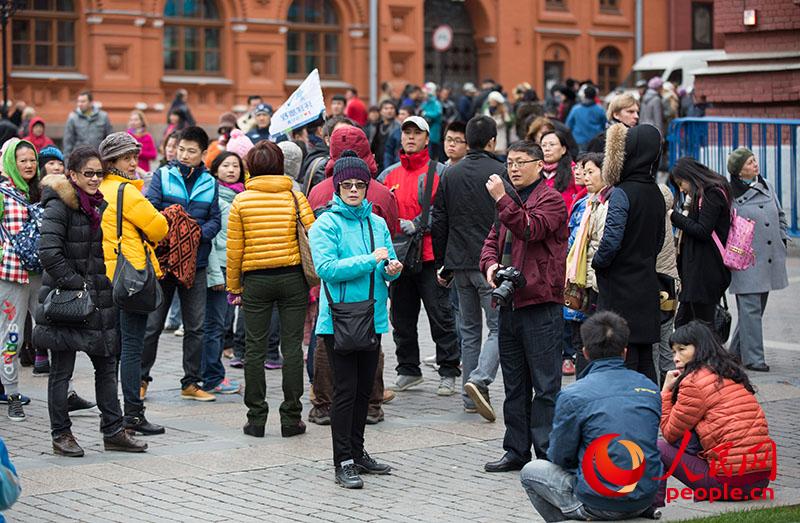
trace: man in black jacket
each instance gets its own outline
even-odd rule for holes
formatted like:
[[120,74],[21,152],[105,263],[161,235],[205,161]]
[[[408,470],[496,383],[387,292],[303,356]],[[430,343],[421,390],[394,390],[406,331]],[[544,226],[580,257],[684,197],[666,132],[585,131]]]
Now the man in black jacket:
[[[487,116],[475,116],[466,125],[466,139],[469,150],[464,158],[448,168],[441,180],[432,211],[432,237],[436,264],[445,268],[444,274],[453,271],[460,309],[460,330],[462,338],[462,371],[464,405],[467,412],[477,412],[490,421],[496,418],[489,399],[488,387],[495,378],[499,364],[498,343],[498,310],[491,307],[491,288],[479,268],[479,260],[484,241],[495,220],[495,202],[485,189],[486,182],[492,174],[505,174],[505,167],[494,154],[497,130],[494,120]],[[489,329],[489,335],[481,350],[483,313]],[[440,284],[447,283],[440,278]]]

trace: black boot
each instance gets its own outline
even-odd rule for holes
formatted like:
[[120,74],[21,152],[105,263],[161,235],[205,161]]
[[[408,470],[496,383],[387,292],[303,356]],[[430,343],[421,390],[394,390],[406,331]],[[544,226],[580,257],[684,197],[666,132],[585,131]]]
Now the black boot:
[[145,409],[144,406],[138,407],[126,404],[125,406],[124,427],[125,429],[144,435],[157,435],[165,433],[165,427],[151,423],[146,419],[144,413]]

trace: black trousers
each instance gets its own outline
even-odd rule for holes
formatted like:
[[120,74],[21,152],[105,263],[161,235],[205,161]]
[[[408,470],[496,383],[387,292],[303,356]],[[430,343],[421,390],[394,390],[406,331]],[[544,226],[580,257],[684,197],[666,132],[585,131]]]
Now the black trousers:
[[[67,401],[69,381],[73,374],[76,356],[76,352],[68,351],[51,351],[51,364],[50,373],[48,379],[48,407],[52,436],[54,437],[71,431],[72,424],[69,416]],[[105,356],[89,355],[95,371],[95,387],[96,401],[101,414],[100,430],[107,437],[115,434],[122,429],[123,418],[117,394],[117,359],[113,356]]]
[[337,467],[344,461],[362,457],[364,448],[364,433],[370,398],[380,353],[380,349],[345,353],[334,350],[334,337],[330,334],[323,337],[333,377],[333,399],[330,413],[334,463]]
[[658,380],[653,359],[652,351],[653,345],[648,343],[643,344],[629,343],[627,349],[625,361],[625,366],[630,369],[639,372],[647,377],[657,384]]
[[504,308],[499,311],[499,352],[505,392],[503,410],[505,423],[504,450],[509,453],[518,461],[525,463],[531,460],[531,445],[536,459],[546,459],[555,411],[556,396],[561,389],[562,341],[564,326],[562,306],[556,302],[528,306],[513,310]]
[[712,304],[693,302],[680,302],[675,318],[674,324],[676,329],[688,323],[693,320],[701,320],[713,326],[713,324],[716,308],[716,303]]
[[403,274],[390,285],[391,309],[390,313],[396,350],[397,364],[396,370],[399,375],[420,376],[420,352],[417,327],[421,304],[424,304],[429,321],[431,334],[436,346],[436,353],[439,375],[443,377],[460,377],[460,349],[456,333],[454,313],[450,303],[449,290],[438,285],[433,262],[426,262],[418,274]]

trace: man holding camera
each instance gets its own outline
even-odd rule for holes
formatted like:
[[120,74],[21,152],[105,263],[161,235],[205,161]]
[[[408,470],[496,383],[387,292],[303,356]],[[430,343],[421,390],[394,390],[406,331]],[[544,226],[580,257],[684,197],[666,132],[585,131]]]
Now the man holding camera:
[[507,169],[513,188],[507,188],[500,176],[492,175],[486,183],[486,189],[495,201],[498,219],[485,240],[481,254],[480,267],[493,289],[492,298],[499,309],[499,354],[505,389],[503,410],[506,428],[503,445],[505,452],[503,458],[485,465],[486,472],[503,472],[521,469],[531,458],[531,443],[537,458],[546,459],[555,406],[555,398],[561,387],[561,339],[563,335],[562,309],[568,235],[566,205],[558,192],[542,183],[543,153],[538,145],[527,140],[513,144],[508,150]]

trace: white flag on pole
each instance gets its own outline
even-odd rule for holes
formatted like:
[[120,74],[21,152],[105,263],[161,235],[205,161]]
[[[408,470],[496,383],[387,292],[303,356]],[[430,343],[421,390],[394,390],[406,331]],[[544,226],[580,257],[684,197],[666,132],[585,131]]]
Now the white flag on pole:
[[318,69],[314,69],[291,95],[278,109],[272,116],[269,132],[273,138],[283,133],[289,132],[293,129],[300,127],[316,119],[325,108]]

